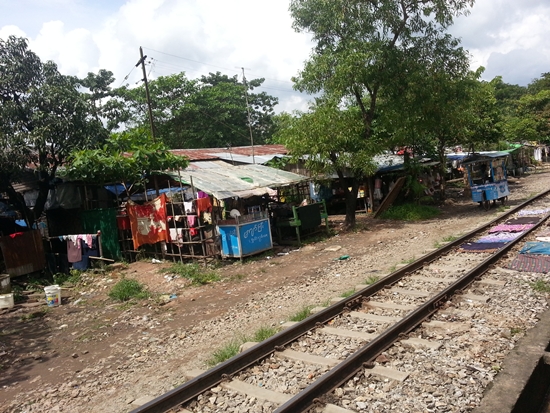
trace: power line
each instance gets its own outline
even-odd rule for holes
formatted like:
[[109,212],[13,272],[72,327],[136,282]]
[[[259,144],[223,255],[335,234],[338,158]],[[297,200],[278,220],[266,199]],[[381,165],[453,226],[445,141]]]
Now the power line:
[[[210,66],[226,70],[232,73],[234,69],[232,69],[216,65],[215,65],[200,61],[191,59],[176,55],[160,51],[150,48],[144,47],[144,49],[146,49],[162,54],[180,59],[185,60],[192,62],[197,63],[208,66]],[[263,78],[267,80],[267,79],[279,82],[293,83],[292,81],[265,77],[260,75]],[[257,72],[251,71],[251,73],[259,73]],[[176,66],[177,68],[177,65],[173,65]]]
[[159,53],[180,59],[189,61],[205,65],[220,68],[226,70],[231,71],[232,69],[211,64],[191,59],[168,53],[149,48],[144,48],[158,53]]

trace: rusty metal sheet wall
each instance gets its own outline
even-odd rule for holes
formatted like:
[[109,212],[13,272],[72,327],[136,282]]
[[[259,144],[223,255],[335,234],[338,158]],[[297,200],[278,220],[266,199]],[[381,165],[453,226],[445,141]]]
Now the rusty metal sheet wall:
[[34,230],[21,233],[13,237],[9,236],[0,237],[0,246],[4,259],[6,268],[6,272],[12,276],[17,276],[43,270],[46,263],[45,256],[41,234],[39,230]]

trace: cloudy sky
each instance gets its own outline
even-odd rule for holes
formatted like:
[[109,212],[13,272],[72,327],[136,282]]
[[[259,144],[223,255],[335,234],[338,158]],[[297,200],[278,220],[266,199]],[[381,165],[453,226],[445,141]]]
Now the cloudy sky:
[[[189,78],[195,78],[207,73],[219,71],[228,75],[241,75],[241,67],[245,68],[247,78],[266,77],[263,89],[268,93],[279,97],[278,111],[298,109],[306,110],[309,97],[293,91],[290,78],[300,70],[311,49],[310,38],[292,31],[287,0],[30,0],[0,0],[0,38],[5,39],[11,34],[27,37],[31,47],[42,59],[56,61],[62,73],[82,76],[103,68],[112,71],[116,78],[115,87],[125,83],[136,84],[142,76],[134,66],[139,58],[139,47],[142,46],[147,57],[149,77],[154,77],[185,71]],[[452,34],[462,39],[463,46],[471,52],[473,70],[481,65],[486,68],[484,78],[489,80],[498,75],[502,75],[504,82],[525,85],[545,71],[550,73],[550,0],[477,0],[469,16],[459,18],[451,30]]]

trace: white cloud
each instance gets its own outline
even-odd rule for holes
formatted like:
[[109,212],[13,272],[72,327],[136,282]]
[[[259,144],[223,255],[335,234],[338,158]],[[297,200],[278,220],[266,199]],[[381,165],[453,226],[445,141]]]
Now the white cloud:
[[485,79],[490,79],[500,74],[505,82],[525,85],[540,74],[547,71],[550,66],[550,48],[548,40],[550,36],[550,4],[543,0],[526,0],[519,2],[515,0],[477,0],[470,15],[457,19],[456,23],[450,30],[456,36],[462,38],[463,46],[473,54],[472,67],[486,66]]
[[[138,83],[143,75],[133,67],[139,58],[139,46],[143,46],[145,53],[154,64],[149,69],[151,77],[183,71],[193,78],[217,71],[230,75],[241,75],[240,67],[245,67],[247,78],[266,77],[263,91],[279,97],[280,103],[277,110],[307,109],[308,97],[292,91],[291,77],[298,73],[311,51],[310,36],[293,32],[287,1],[275,0],[126,0],[97,1],[85,0],[19,0],[15,3],[7,0],[0,0],[4,12],[0,17],[0,39],[10,34],[30,37],[31,48],[43,58],[55,60],[63,73],[83,76],[89,71],[96,71],[101,68],[114,71],[117,87],[131,70],[129,84]],[[472,67],[486,66],[485,78],[503,75],[505,82],[525,84],[550,68],[550,51],[547,40],[550,36],[550,5],[544,0],[477,0],[469,16],[459,18],[450,31],[463,40],[463,44],[472,54]]]

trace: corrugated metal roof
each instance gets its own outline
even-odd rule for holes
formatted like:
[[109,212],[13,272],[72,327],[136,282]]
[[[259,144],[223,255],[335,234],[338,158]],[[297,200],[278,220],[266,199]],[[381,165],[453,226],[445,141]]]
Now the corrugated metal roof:
[[270,160],[274,157],[288,154],[288,151],[284,145],[259,145],[255,146],[246,146],[226,148],[214,148],[192,149],[176,149],[170,150],[173,154],[188,157],[190,161],[198,161],[220,159],[244,163],[252,163],[252,151],[254,151],[254,159],[256,163],[264,163]]
[[207,168],[199,168],[203,162],[197,162],[190,167],[183,171],[176,172],[170,171],[165,173],[176,180],[188,184],[192,184],[196,188],[214,196],[219,199],[224,199],[232,197],[238,197],[245,198],[254,195],[262,195],[271,192],[269,188],[275,188],[289,185],[309,180],[307,177],[290,172],[280,170],[261,165],[250,165],[234,166],[220,163],[216,167],[214,163],[210,162]]

